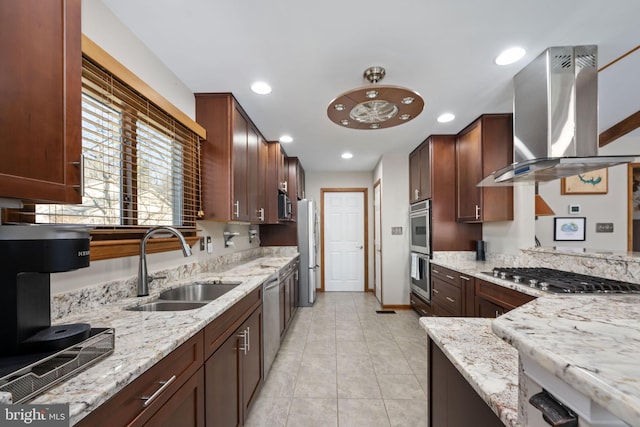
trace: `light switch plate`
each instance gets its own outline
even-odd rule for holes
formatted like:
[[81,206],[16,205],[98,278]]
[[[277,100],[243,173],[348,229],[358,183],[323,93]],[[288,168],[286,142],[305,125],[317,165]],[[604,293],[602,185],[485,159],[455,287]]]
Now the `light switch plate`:
[[599,233],[613,233],[614,229],[614,224],[612,223],[596,223],[596,232]]
[[207,244],[207,253],[211,254],[212,252],[213,254],[213,245],[211,236],[207,236],[206,238]]
[[391,230],[391,234],[394,235],[402,235],[403,233],[402,227],[401,226],[399,227],[392,227]]

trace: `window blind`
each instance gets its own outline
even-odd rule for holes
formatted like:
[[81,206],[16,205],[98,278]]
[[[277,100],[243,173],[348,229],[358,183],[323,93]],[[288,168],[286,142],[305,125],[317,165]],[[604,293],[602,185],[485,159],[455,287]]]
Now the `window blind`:
[[69,223],[113,227],[146,227],[158,225],[168,225],[182,227],[194,227],[200,205],[200,186],[198,181],[200,158],[200,143],[198,135],[183,125],[88,58],[84,57],[82,77],[82,105],[83,203],[79,205],[37,205],[35,212],[37,223]]

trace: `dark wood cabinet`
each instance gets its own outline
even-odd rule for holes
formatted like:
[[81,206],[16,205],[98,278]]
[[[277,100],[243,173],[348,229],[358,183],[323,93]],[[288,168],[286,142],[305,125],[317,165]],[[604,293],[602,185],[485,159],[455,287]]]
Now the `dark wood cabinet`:
[[205,427],[205,415],[204,398],[205,394],[204,373],[204,368],[201,367],[196,374],[193,375],[144,425],[146,427],[172,427],[176,426],[187,427]]
[[285,192],[287,185],[285,170],[286,170],[286,154],[279,142],[267,142],[267,171],[265,187],[266,201],[266,218],[265,223],[270,224],[279,224],[278,213],[278,193]]
[[475,316],[492,318],[497,317],[509,311],[535,299],[536,298],[518,291],[500,286],[481,279],[476,279],[475,288]]
[[5,65],[0,75],[0,140],[3,154],[0,158],[0,196],[42,202],[81,203],[80,185],[81,145],[81,0],[22,0],[0,2],[0,25],[3,35],[0,39],[0,51]]
[[233,427],[242,425],[242,420],[240,400],[240,379],[239,375],[240,357],[239,347],[241,338],[234,333],[221,345],[205,363],[205,379],[207,414],[206,420],[209,427]]
[[296,259],[281,270],[279,279],[280,283],[280,325],[281,337],[283,337],[287,330],[298,306],[298,273],[299,261]]
[[462,223],[457,221],[456,212],[455,136],[451,135],[431,135],[410,154],[410,201],[415,202],[431,197],[432,233],[432,251],[475,251],[475,241],[482,238],[482,224]]
[[476,186],[484,177],[499,169],[513,163],[513,145],[512,114],[488,114],[480,117],[457,135],[455,146],[456,151],[455,160],[456,180],[457,220],[461,222],[480,222],[513,220],[513,187],[480,187]]
[[460,273],[456,271],[433,264],[431,266],[432,299],[431,304],[433,314],[437,316],[452,316],[456,317],[469,316],[473,316],[473,304],[474,278]]
[[[181,411],[188,419],[199,420],[201,416],[199,412],[204,409],[199,395],[202,391],[199,378],[189,380],[201,367],[203,363],[203,333],[200,332],[180,346],[106,402],[96,409],[88,416],[81,420],[78,426],[83,427],[109,427],[117,425],[143,426],[158,414],[154,425],[163,425],[162,421],[172,417],[170,408]],[[166,410],[164,405],[169,405]]]
[[411,308],[417,312],[421,317],[433,316],[431,305],[425,301],[416,293],[412,292],[410,295],[410,304]]
[[[262,224],[267,222],[267,184],[268,162],[268,149],[267,142],[261,137],[259,137],[257,147],[257,174],[255,177],[255,189],[254,216],[253,223]],[[271,197],[275,198],[276,196],[272,195]]]
[[412,203],[425,200],[431,197],[431,173],[430,150],[429,142],[420,145],[410,154],[409,159],[410,189],[410,194],[409,199]]
[[503,423],[478,394],[434,342],[429,338],[428,343],[428,358],[429,415],[431,427],[504,427]]
[[250,406],[252,405],[262,383],[263,373],[263,354],[262,350],[263,346],[262,338],[263,320],[262,306],[258,307],[239,329],[246,335],[246,343],[240,355],[241,363],[241,387],[243,422],[247,419]]
[[260,223],[263,215],[261,209],[267,209],[267,200],[262,201],[261,197],[274,198],[277,207],[277,195],[269,195],[261,184],[267,181],[266,175],[259,175],[268,171],[260,166],[260,154],[263,149],[260,144],[264,139],[231,93],[198,93],[196,97],[196,119],[207,131],[207,140],[202,143],[201,164],[202,202],[205,219],[220,221],[242,221]]

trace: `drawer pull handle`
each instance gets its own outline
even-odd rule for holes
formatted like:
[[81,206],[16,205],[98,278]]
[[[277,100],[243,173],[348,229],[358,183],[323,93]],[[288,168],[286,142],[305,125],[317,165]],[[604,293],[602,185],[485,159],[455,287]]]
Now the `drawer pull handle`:
[[495,316],[496,318],[500,316],[500,314],[498,310],[495,311]]
[[449,297],[445,297],[445,299],[451,303],[455,303],[455,300]]
[[469,281],[470,279],[471,278],[467,277],[461,275],[460,277],[462,280]]
[[141,397],[141,400],[144,400],[143,408],[149,406],[152,402],[154,400],[171,384],[176,380],[176,375],[173,375],[169,380],[165,381],[161,381],[158,383],[162,386],[157,390],[150,396],[145,396]]
[[432,290],[434,294],[439,294],[439,290],[438,290],[434,288],[433,290]]
[[456,279],[452,276],[448,275],[446,275],[446,277],[452,280],[454,280]]
[[429,314],[423,309],[420,309],[420,312],[425,315]]
[[431,269],[433,270],[431,271],[437,274],[441,274],[440,273],[438,270],[434,269]]

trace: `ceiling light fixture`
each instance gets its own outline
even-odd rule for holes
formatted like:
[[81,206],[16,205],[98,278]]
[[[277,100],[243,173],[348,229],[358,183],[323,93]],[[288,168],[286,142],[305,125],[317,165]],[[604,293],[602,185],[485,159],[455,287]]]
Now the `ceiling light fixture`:
[[438,122],[441,123],[447,123],[452,121],[455,119],[455,115],[451,113],[442,113],[437,119]]
[[340,95],[331,102],[327,108],[327,114],[330,120],[341,126],[356,129],[382,129],[406,123],[420,114],[424,107],[424,102],[421,96],[416,92],[403,87],[384,85],[375,85],[387,74],[383,67],[375,66],[367,68],[364,72],[364,76],[373,86],[367,86],[353,89]]
[[349,152],[346,152],[341,155],[341,157],[344,159],[349,159],[353,158],[353,154]]
[[258,82],[254,82],[251,86],[251,90],[256,93],[258,94],[265,95],[271,93],[272,89],[270,85],[265,82],[261,81],[256,81]]
[[284,143],[290,143],[294,140],[293,139],[291,136],[287,135],[283,135],[279,138],[279,142]]
[[501,52],[499,56],[495,60],[496,65],[509,65],[514,63],[518,61],[523,58],[526,52],[524,48],[518,47],[512,47]]

